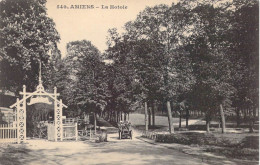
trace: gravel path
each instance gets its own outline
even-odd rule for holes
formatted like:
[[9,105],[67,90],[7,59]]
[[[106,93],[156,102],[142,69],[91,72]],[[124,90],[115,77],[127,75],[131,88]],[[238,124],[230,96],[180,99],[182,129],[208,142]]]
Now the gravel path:
[[[175,144],[163,144],[153,143],[140,139],[140,132],[134,130],[133,139],[126,139],[118,140],[118,133],[112,133],[108,134],[108,142],[98,143],[91,141],[74,141],[52,142],[45,140],[28,140],[28,144],[21,145],[15,144],[0,146],[0,165],[58,165],[111,165],[119,165],[123,164],[128,165],[144,165],[148,164],[157,165],[184,165],[223,164],[241,164],[236,161],[231,161],[224,157],[210,158],[206,156],[201,157],[201,155],[192,153],[193,152],[198,153],[198,151],[189,149],[184,154],[182,147]],[[106,128],[113,129],[108,127]]]
[[98,143],[87,141],[77,141],[51,142],[44,140],[28,140],[28,144],[20,145],[15,144],[8,146],[4,146],[9,149],[1,150],[0,159],[0,164],[11,164],[40,165],[44,164],[49,165],[55,165],[59,164],[68,165],[95,165],[117,165],[121,164],[132,165],[130,164],[139,165],[152,164],[175,165],[183,165],[190,164],[194,165],[213,164],[237,164],[224,159],[222,160],[219,159],[213,162],[208,160],[202,159],[196,156],[187,154],[172,148],[148,143],[141,140],[137,139],[138,133],[134,131],[134,136],[133,140],[127,139],[118,140],[118,134],[108,134],[108,142]]
[[[132,164],[136,165],[147,164],[165,164],[163,165],[172,164],[195,164],[204,164],[201,159],[195,158],[186,154],[159,146],[150,144],[137,139],[133,137],[133,140],[127,139],[118,140],[117,134],[110,134],[108,138],[109,142],[99,143],[85,142],[81,141],[75,142],[51,142],[43,140],[29,140],[24,149],[26,153],[21,155],[21,152],[12,152],[13,156],[16,155],[13,159],[16,164],[40,165],[42,164],[55,165],[53,164],[76,165],[84,164],[91,165],[100,165],[102,164],[107,165]],[[13,162],[8,162],[11,164]]]

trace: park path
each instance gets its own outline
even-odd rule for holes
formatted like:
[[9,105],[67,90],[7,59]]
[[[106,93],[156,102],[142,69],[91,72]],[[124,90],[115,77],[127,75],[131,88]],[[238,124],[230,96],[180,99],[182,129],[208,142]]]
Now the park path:
[[[147,140],[140,138],[141,132],[134,130],[133,139],[126,139],[118,140],[118,133],[112,133],[108,134],[108,142],[97,143],[93,141],[85,140],[87,141],[73,141],[53,142],[45,140],[28,140],[28,144],[20,145],[16,144],[8,146],[4,146],[5,148],[0,149],[0,165],[4,165],[8,164],[13,165],[71,165],[117,165],[121,164],[130,165],[144,165],[148,164],[157,165],[192,165],[215,164],[249,164],[231,160],[223,157],[202,156],[198,154],[188,154],[175,146],[179,144],[168,144],[152,143]],[[105,121],[101,120],[105,126],[104,128],[114,130],[110,132],[115,132],[118,130],[111,125],[105,124]],[[196,153],[196,150],[192,151]]]
[[[226,159],[213,161],[206,160],[196,156],[183,153],[175,149],[168,148],[160,145],[151,144],[138,139],[138,132],[134,132],[134,139],[126,139],[118,140],[118,133],[110,134],[108,136],[108,142],[98,143],[87,141],[74,141],[54,142],[50,142],[46,140],[28,140],[28,144],[24,145],[12,145],[17,148],[21,152],[14,152],[7,158],[12,159],[10,164],[41,165],[60,165],[58,164],[67,165],[120,165],[118,164],[135,165],[157,164],[170,165],[184,165],[223,164],[237,164]],[[0,160],[0,164],[5,161]]]
[[98,143],[82,141],[74,142],[51,142],[43,140],[29,140],[26,146],[26,154],[23,154],[23,156],[19,155],[19,159],[14,160],[22,164],[37,165],[45,164],[52,165],[60,164],[65,165],[95,165],[118,165],[124,164],[129,165],[158,164],[162,164],[166,165],[175,164],[177,165],[182,164],[208,164],[201,161],[201,159],[195,158],[186,154],[159,146],[150,144],[134,138],[132,139],[134,140],[126,139],[119,140],[117,134],[110,134],[108,138],[108,142]]

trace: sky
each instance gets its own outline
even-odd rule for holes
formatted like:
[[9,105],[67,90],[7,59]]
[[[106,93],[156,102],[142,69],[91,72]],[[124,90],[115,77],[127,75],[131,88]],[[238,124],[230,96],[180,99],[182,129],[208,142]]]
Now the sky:
[[[61,39],[58,47],[61,51],[62,57],[66,57],[66,44],[72,41],[82,40],[84,39],[90,41],[95,46],[102,52],[107,48],[106,42],[106,38],[108,34],[108,29],[113,28],[117,28],[119,33],[123,32],[123,27],[126,22],[130,21],[135,19],[139,12],[145,9],[146,5],[151,7],[160,4],[165,4],[170,5],[177,0],[47,0],[47,4],[46,4],[48,16],[53,19],[56,25],[56,28],[60,35]],[[95,7],[92,9],[72,9],[71,5],[88,5],[92,5]],[[127,6],[127,9],[110,9],[110,5],[119,6]],[[58,5],[65,5],[69,8],[66,9],[62,8],[57,8]],[[108,9],[102,9],[102,5],[108,6]]]

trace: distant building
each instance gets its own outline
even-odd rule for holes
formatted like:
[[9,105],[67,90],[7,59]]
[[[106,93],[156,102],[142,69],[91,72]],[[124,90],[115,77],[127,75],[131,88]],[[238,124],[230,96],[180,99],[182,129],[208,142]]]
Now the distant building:
[[0,124],[9,124],[13,123],[15,119],[14,118],[15,115],[14,114],[13,109],[8,108],[4,107],[0,107]]
[[2,92],[0,89],[0,124],[8,124],[13,123],[14,119],[15,121],[14,116],[15,116],[14,113],[13,109],[11,109],[8,107],[16,102],[16,98],[14,94],[15,93],[9,92]]

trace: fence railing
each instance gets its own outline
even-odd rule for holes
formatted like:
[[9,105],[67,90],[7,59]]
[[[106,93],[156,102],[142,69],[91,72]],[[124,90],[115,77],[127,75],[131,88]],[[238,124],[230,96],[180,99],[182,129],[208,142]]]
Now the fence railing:
[[16,125],[10,124],[0,124],[0,143],[16,143],[17,141],[17,129]]
[[69,124],[80,123],[84,120],[83,119],[73,118],[65,118],[67,119],[63,119],[63,124]]

